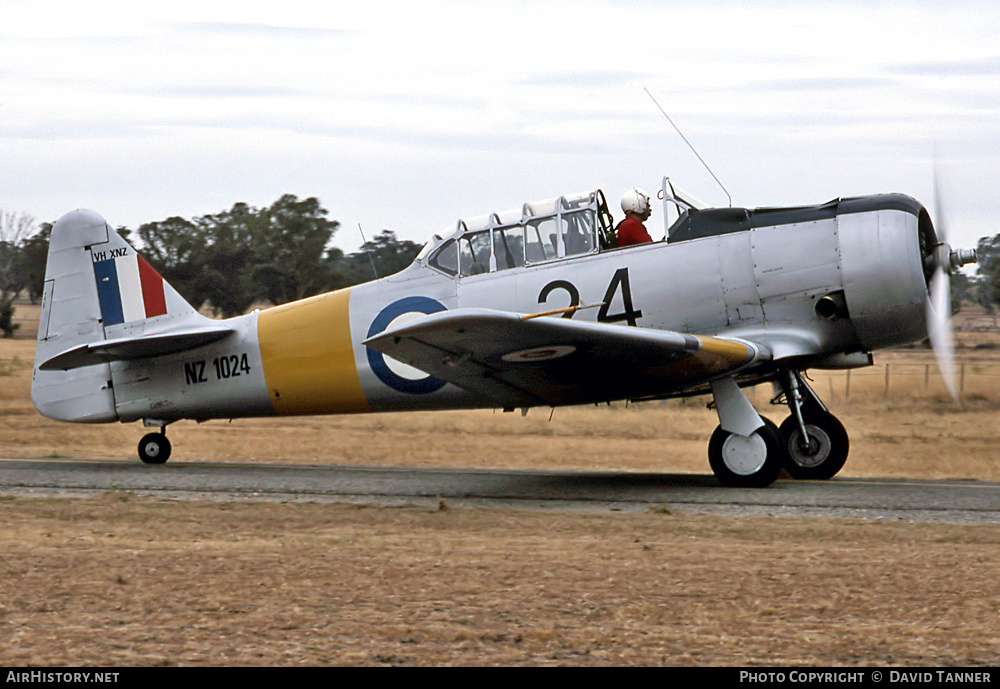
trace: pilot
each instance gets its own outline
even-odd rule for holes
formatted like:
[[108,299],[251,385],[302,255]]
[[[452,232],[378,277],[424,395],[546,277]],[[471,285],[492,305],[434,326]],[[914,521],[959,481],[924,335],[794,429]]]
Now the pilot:
[[638,188],[633,188],[624,193],[621,200],[621,205],[626,216],[616,229],[616,246],[621,247],[652,242],[651,238],[643,224],[651,215],[650,197],[646,192]]

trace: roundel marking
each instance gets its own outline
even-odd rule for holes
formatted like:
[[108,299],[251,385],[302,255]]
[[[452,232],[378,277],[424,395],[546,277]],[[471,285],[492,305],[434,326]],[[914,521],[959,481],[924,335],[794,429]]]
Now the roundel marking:
[[527,363],[557,359],[568,355],[576,351],[576,347],[572,345],[551,345],[521,350],[506,354],[501,357],[503,361],[514,363]]
[[[447,382],[430,375],[425,372],[398,361],[370,347],[366,349],[368,361],[372,370],[379,379],[388,386],[400,392],[412,394],[428,394],[434,392],[444,386]],[[446,310],[445,306],[438,301],[425,297],[407,297],[387,305],[373,320],[368,332],[368,338],[380,333],[392,325],[399,325],[422,316]]]

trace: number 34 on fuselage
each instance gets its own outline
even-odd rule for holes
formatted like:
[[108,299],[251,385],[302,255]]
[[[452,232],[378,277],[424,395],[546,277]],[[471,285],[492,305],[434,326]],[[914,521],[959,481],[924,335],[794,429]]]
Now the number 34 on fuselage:
[[[771,209],[698,209],[663,180],[664,217],[675,216],[662,241],[615,249],[612,215],[600,190],[527,204],[516,210],[460,221],[451,236],[433,238],[407,270],[379,280],[220,322],[202,317],[96,213],[75,210],[56,223],[51,239],[32,390],[35,407],[49,418],[79,422],[143,421],[162,430],[143,437],[138,450],[143,461],[158,463],[170,456],[164,428],[176,420],[458,408],[521,408],[713,394],[720,423],[708,446],[712,469],[726,485],[765,486],[784,468],[797,478],[830,478],[841,468],[849,452],[846,432],[806,383],[801,373],[808,368],[868,366],[872,350],[923,340],[936,317],[930,294],[936,282],[971,257],[940,242],[925,208],[911,198],[897,194],[840,199],[819,206]],[[779,428],[752,408],[739,387],[767,381],[780,385],[791,413]]]

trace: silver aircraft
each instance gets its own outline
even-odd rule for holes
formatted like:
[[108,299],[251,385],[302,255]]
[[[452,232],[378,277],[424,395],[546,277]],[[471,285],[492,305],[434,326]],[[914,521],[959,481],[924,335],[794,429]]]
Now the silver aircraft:
[[[600,190],[525,204],[513,210],[462,220],[444,237],[435,236],[405,271],[372,282],[221,321],[204,318],[95,212],[73,211],[58,221],[52,232],[32,387],[35,408],[49,419],[89,423],[141,421],[157,429],[140,440],[139,455],[145,463],[163,463],[171,453],[165,427],[177,420],[461,408],[521,409],[711,394],[720,421],[708,444],[709,464],[722,484],[767,487],[784,467],[796,479],[829,479],[841,469],[849,453],[848,433],[803,378],[807,369],[842,369],[871,365],[873,351],[932,338],[950,381],[949,274],[976,255],[950,249],[921,203],[899,194],[837,199],[818,206],[787,208],[700,208],[663,177],[660,191],[665,219],[665,240],[616,249],[613,217]],[[740,388],[772,381],[790,412],[779,426],[758,414]]]

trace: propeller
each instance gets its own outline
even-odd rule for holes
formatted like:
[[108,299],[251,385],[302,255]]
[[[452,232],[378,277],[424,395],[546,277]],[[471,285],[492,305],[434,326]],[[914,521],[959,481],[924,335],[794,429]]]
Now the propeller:
[[927,303],[927,321],[928,333],[938,366],[947,388],[953,399],[958,403],[959,397],[956,382],[954,354],[954,336],[951,320],[951,298],[950,275],[963,265],[976,262],[977,258],[975,250],[953,250],[947,242],[947,230],[937,169],[935,164],[934,183],[935,206],[936,210],[934,224],[939,243],[932,250],[926,259],[933,264],[934,269],[929,285],[930,298]]

